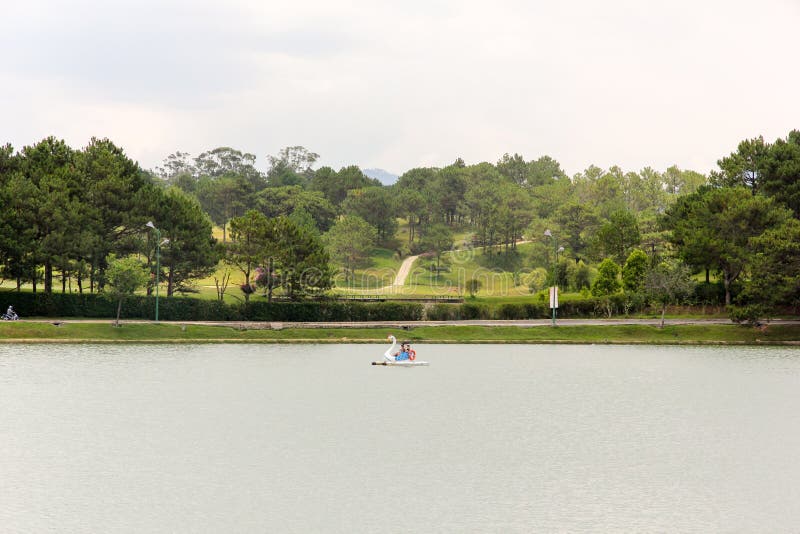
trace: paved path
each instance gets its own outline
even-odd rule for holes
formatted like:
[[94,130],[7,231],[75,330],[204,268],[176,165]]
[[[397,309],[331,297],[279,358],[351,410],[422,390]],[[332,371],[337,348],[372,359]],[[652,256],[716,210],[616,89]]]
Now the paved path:
[[[472,320],[450,321],[385,321],[363,322],[331,322],[221,321],[159,321],[163,324],[217,326],[250,329],[315,328],[370,328],[405,329],[426,326],[481,326],[542,327],[551,326],[551,319],[537,319],[535,320]],[[557,319],[557,325],[562,326],[644,325],[660,325],[660,319],[642,319],[623,318],[619,319]],[[699,319],[686,318],[688,319],[665,319],[665,325],[701,325],[705,324],[734,325],[729,319],[721,318]],[[60,324],[73,323],[113,323],[114,319],[30,319],[29,322],[56,323]],[[779,320],[771,320],[769,324],[783,324],[800,325],[800,320]],[[140,320],[122,320],[121,323],[130,324],[150,324],[154,321]]]

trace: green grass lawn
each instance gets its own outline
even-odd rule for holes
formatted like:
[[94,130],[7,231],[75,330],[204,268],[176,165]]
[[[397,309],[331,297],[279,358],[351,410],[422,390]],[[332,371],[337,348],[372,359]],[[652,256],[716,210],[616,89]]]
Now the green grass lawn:
[[[450,266],[450,271],[433,274],[427,268],[434,260],[421,257],[415,264],[402,290],[394,289],[390,292],[397,296],[426,296],[430,295],[453,296],[463,296],[466,281],[473,277],[482,281],[482,287],[478,294],[481,299],[495,298],[513,302],[528,301],[531,297],[525,284],[516,284],[512,270],[527,272],[531,271],[534,253],[533,244],[518,245],[516,255],[489,254],[483,249],[468,249],[463,247],[463,243],[470,240],[472,231],[458,230],[454,233],[454,242],[460,249],[445,253],[443,261]],[[392,285],[404,258],[399,257],[394,249],[377,247],[371,252],[368,264],[356,270],[346,281],[343,273],[337,273],[331,294],[340,294],[368,292],[387,293],[386,288]],[[176,293],[176,297],[185,296],[209,300],[218,299],[215,278],[221,281],[225,270],[232,274],[223,300],[230,305],[244,301],[240,287],[244,282],[244,275],[237,269],[220,262],[214,274],[194,281],[187,293]],[[395,238],[398,248],[408,241],[408,222],[401,219]],[[1,289],[15,289],[14,282],[6,280],[0,285]],[[222,228],[215,226],[212,233],[217,239],[222,240]],[[166,297],[166,285],[162,281],[159,294]],[[56,276],[53,289],[60,291],[60,280]],[[251,299],[264,299],[258,292]],[[31,285],[26,285],[23,290],[32,290]],[[497,251],[502,251],[504,247],[495,247]],[[73,282],[72,291],[78,291]],[[280,289],[275,294],[280,296]]]
[[[482,298],[498,298],[515,302],[523,301],[531,297],[524,276],[537,265],[532,258],[535,252],[534,244],[527,243],[518,245],[515,253],[505,254],[503,247],[495,247],[491,255],[486,249],[463,249],[446,252],[442,257],[442,264],[447,266],[449,271],[436,274],[431,272],[429,266],[435,263],[435,258],[421,258],[415,264],[409,277],[405,285],[413,288],[414,293],[438,295],[442,294],[465,293],[464,288],[467,280],[474,278],[482,282],[478,295]],[[515,280],[514,271],[520,273]]]
[[369,264],[354,270],[353,274],[347,281],[342,273],[337,274],[335,280],[336,292],[346,293],[352,289],[374,289],[392,285],[396,275],[403,261],[394,250],[383,248],[374,248],[371,254]]
[[[443,254],[442,262],[449,267],[449,272],[432,273],[429,268],[436,258],[424,257],[417,260],[402,288],[390,288],[403,260],[392,248],[374,248],[371,254],[369,264],[357,269],[347,281],[342,272],[335,275],[335,286],[329,294],[348,294],[361,293],[388,294],[397,298],[428,296],[468,297],[465,287],[467,280],[474,278],[482,283],[476,297],[467,301],[495,305],[510,303],[543,303],[542,295],[529,293],[525,275],[535,268],[545,266],[546,262],[541,243],[526,243],[517,245],[515,253],[506,254],[504,247],[494,247],[492,255],[482,248],[473,249],[463,248],[463,242],[471,237],[471,231],[455,231],[455,244],[462,248]],[[226,269],[230,269],[231,277],[224,299],[227,304],[241,303],[245,299],[239,287],[244,283],[244,276],[238,269],[227,266],[221,262],[213,275],[194,281],[190,292],[176,295],[212,300],[217,298],[215,279],[221,280]],[[395,238],[399,247],[408,241],[408,223],[401,219]],[[562,293],[559,298],[563,301],[584,298],[578,293]],[[13,290],[16,286],[11,279],[0,283],[1,290]],[[54,278],[54,288],[57,293],[61,288],[60,278]],[[222,228],[214,227],[214,236],[222,239]],[[166,285],[162,281],[160,295],[166,297]],[[257,300],[264,300],[260,291],[250,298]],[[32,286],[26,285],[23,290],[30,291]],[[77,292],[77,286],[73,282],[72,290]],[[282,294],[279,288],[275,294]],[[701,272],[697,278],[705,276]]]

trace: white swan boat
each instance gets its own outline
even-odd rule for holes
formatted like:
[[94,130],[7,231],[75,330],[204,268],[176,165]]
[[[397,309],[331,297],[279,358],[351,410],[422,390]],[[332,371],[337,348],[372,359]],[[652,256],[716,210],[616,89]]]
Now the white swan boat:
[[[373,361],[371,365],[395,366],[402,367],[425,366],[429,365],[429,362],[413,359],[396,361],[394,354],[397,343],[395,336],[391,335],[387,338],[393,343],[385,353],[382,361]],[[413,356],[417,355],[412,349]]]

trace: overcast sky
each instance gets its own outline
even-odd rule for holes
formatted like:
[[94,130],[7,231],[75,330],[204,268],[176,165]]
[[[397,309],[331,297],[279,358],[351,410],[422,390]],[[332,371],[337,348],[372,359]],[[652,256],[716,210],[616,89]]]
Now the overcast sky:
[[349,164],[382,168],[397,174],[418,166],[444,166],[461,156],[467,163],[494,162],[505,152],[522,154],[527,160],[550,154],[571,175],[591,164],[637,170],[648,165],[661,171],[672,164],[706,173],[743,139],[762,135],[770,141],[800,127],[800,75],[796,42],[800,19],[800,0],[673,0],[667,3],[633,0],[495,1],[261,1],[149,0],[117,1],[4,0],[0,14],[0,141],[18,149],[53,134],[79,149],[93,136],[111,138],[145,168],[152,168],[177,149],[194,155],[221,145],[255,153],[260,167],[284,146],[301,145],[322,155],[320,164],[338,167]]

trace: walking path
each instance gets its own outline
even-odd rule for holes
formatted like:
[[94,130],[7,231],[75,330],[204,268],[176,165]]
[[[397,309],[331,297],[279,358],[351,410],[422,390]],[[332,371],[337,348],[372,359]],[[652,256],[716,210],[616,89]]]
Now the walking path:
[[[551,319],[537,319],[533,320],[469,320],[447,321],[386,321],[334,322],[284,322],[252,321],[160,321],[160,324],[216,326],[230,327],[246,329],[319,328],[389,328],[404,329],[427,326],[473,326],[538,327],[552,326]],[[649,318],[622,318],[618,319],[557,319],[557,326],[578,326],[659,325],[662,320]],[[729,318],[719,318],[698,319],[694,318],[674,318],[664,320],[665,325],[709,325],[714,324],[735,325]],[[113,319],[27,319],[21,321],[58,324],[79,323],[114,323]],[[767,323],[774,325],[800,325],[800,320],[793,319],[787,320],[776,319]],[[151,320],[122,320],[121,323],[130,324],[155,324]]]
[[[408,256],[402,263],[396,274],[392,284],[378,288],[357,290],[359,292],[379,294],[384,293],[392,293],[404,286],[414,262],[421,256],[417,255]],[[530,240],[518,240],[515,245],[530,243]],[[482,246],[480,247],[475,247],[471,250],[476,250],[486,248]]]
[[394,287],[403,286],[410,272],[411,268],[413,264],[420,255],[414,255],[406,258],[401,265],[397,273],[394,281],[392,285],[386,287]]

